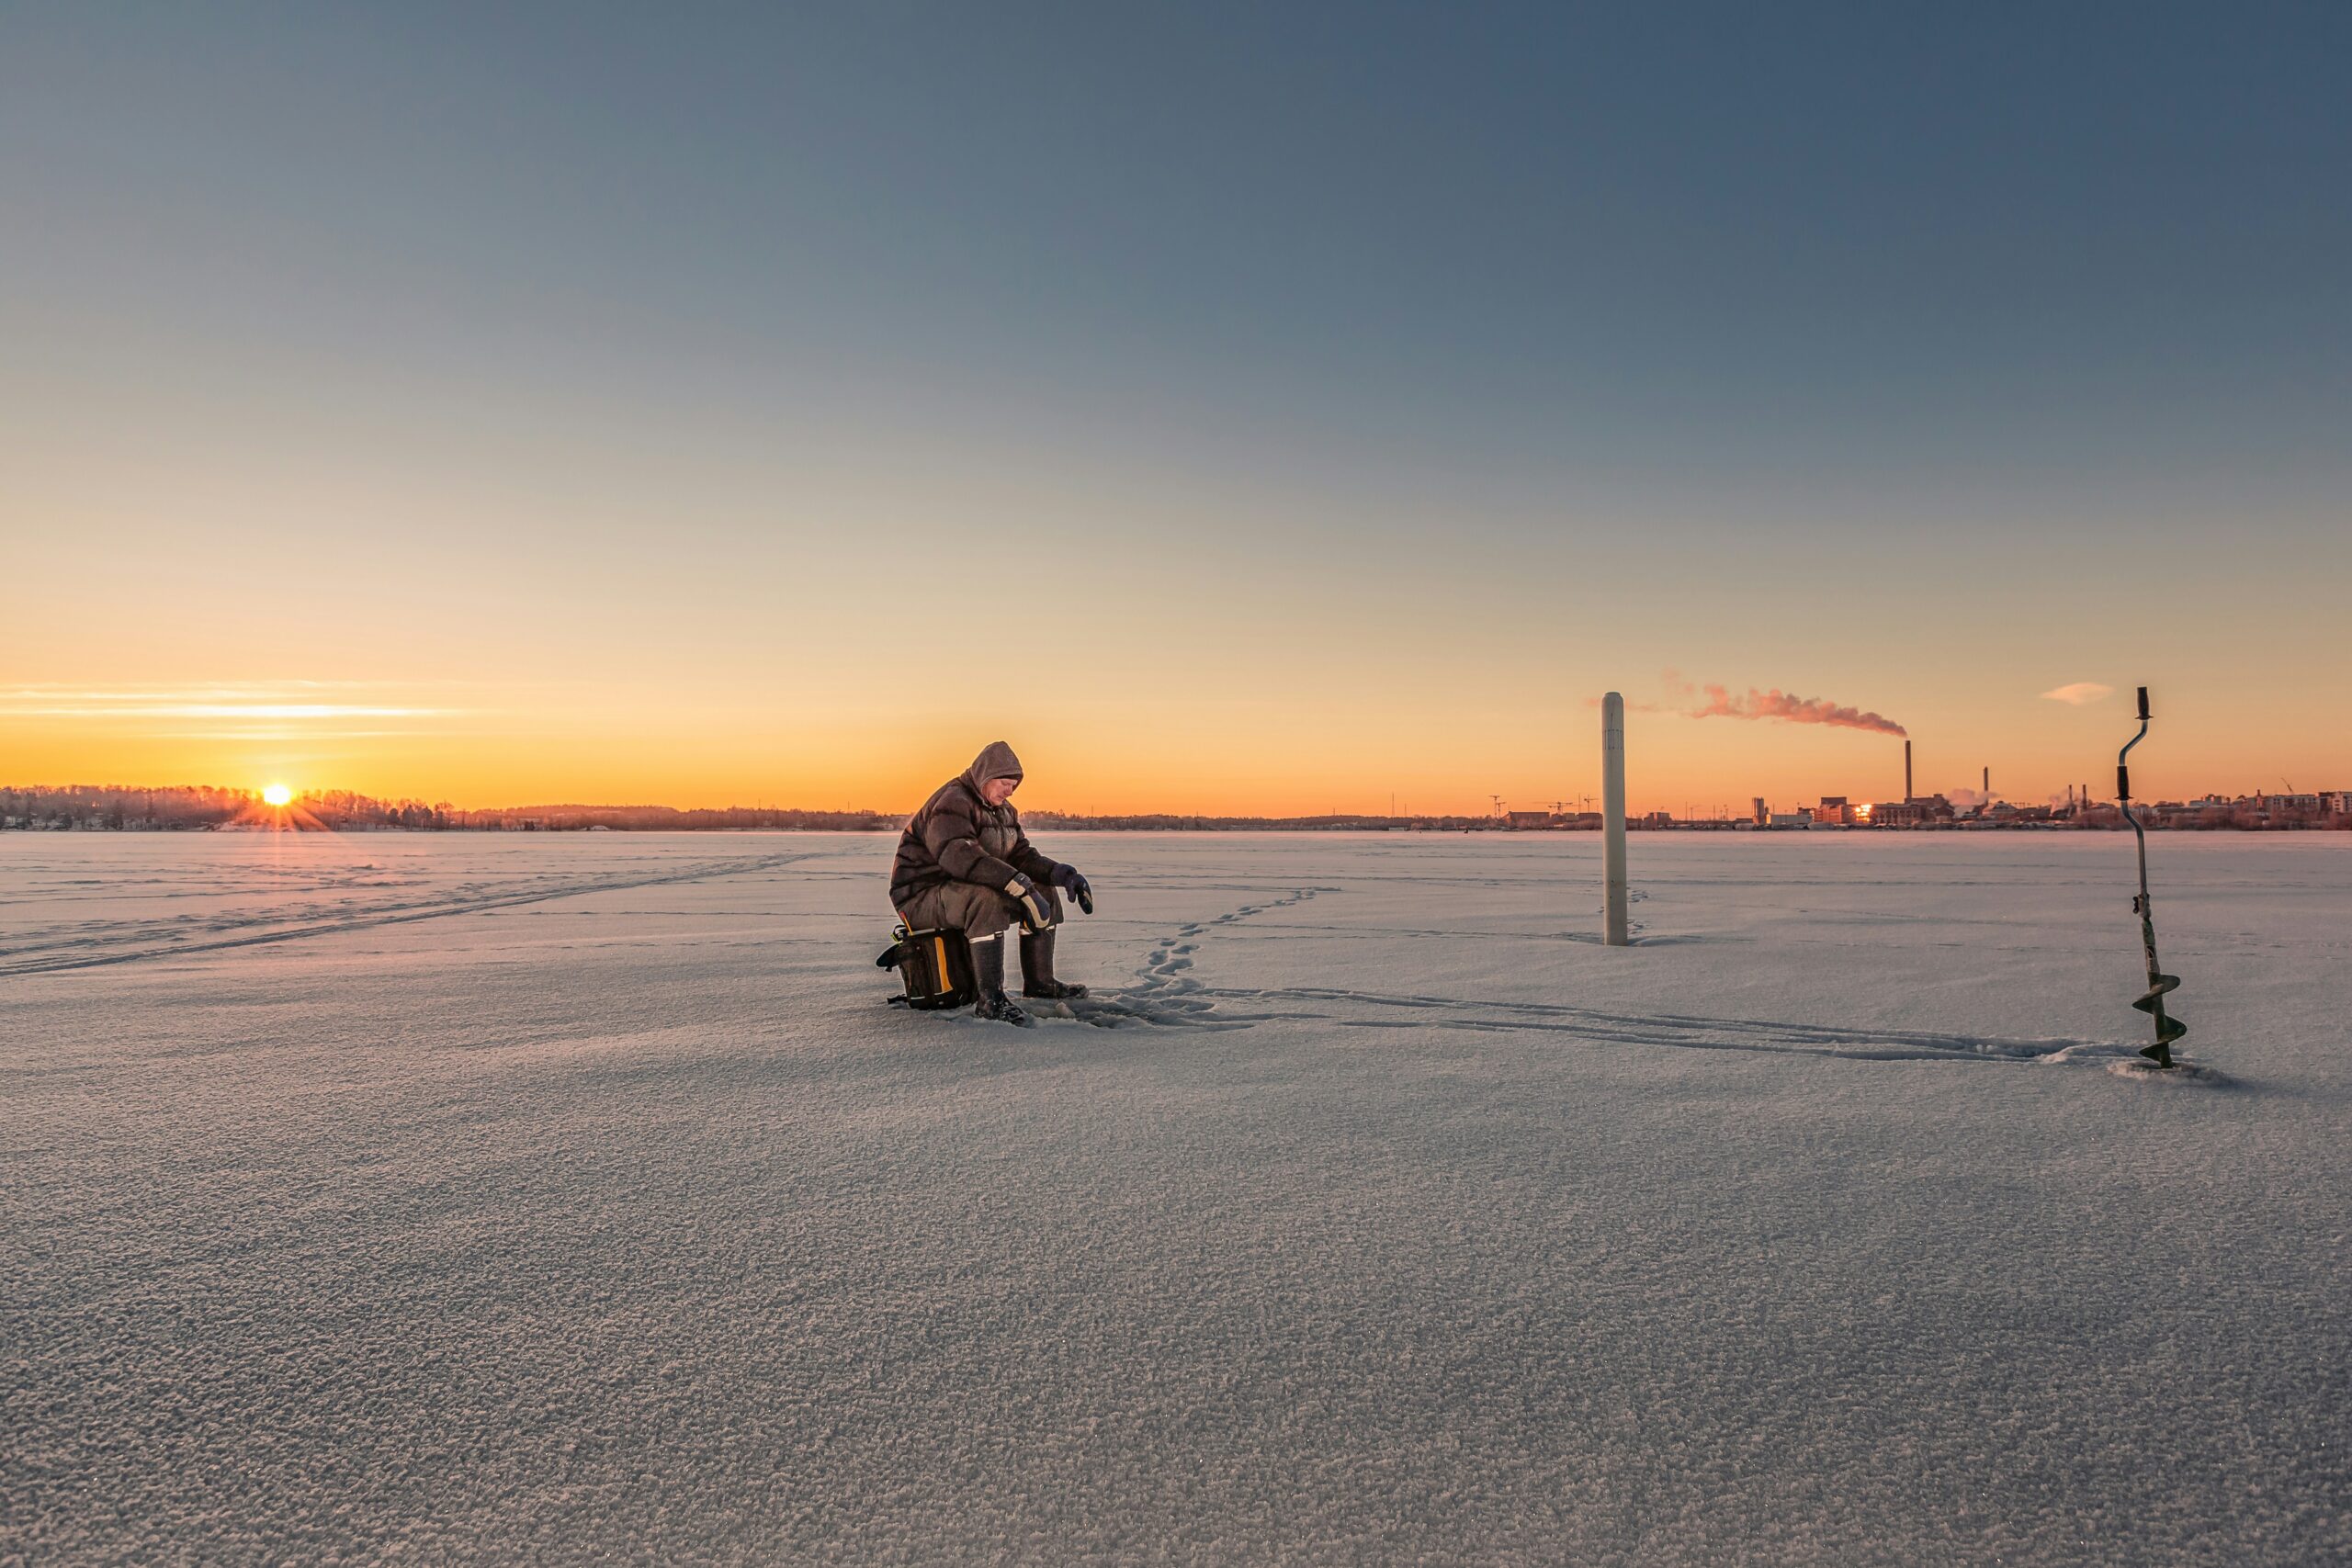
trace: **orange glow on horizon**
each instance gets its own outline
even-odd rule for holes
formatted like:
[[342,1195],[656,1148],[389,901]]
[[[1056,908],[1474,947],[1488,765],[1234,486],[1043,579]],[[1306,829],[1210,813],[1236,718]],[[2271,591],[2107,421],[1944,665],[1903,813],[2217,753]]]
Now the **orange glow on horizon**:
[[[1186,667],[1184,680],[1140,702],[1111,661],[1069,660],[1044,686],[954,694],[913,709],[904,690],[876,690],[859,666],[779,691],[746,679],[644,677],[597,682],[420,675],[384,681],[359,662],[295,682],[158,682],[145,661],[71,682],[0,689],[0,787],[96,783],[166,786],[261,778],[254,809],[287,813],[319,787],[472,810],[577,804],[910,812],[991,739],[1008,739],[1029,767],[1021,807],[1083,816],[1487,816],[1495,794],[1515,809],[1589,807],[1599,794],[1598,719],[1586,695],[1615,683],[1645,701],[1639,680],[1510,671],[1491,678],[1394,670],[1378,682],[1290,668],[1279,690],[1224,670],[1211,650]],[[1744,815],[1753,795],[1783,811],[1830,795],[1885,803],[1904,794],[1902,741],[1849,728],[1702,719],[1654,701],[1629,718],[1629,805],[1635,814]],[[1917,793],[1975,788],[1987,763],[1998,795],[2020,805],[2042,804],[2104,778],[2129,725],[2121,697],[2077,705],[2043,700],[2048,681],[1979,682],[1956,689],[1880,676],[1854,694],[1903,710],[1915,732]],[[2286,728],[2267,694],[2239,703],[2210,677],[2158,688],[2161,728],[2145,754],[2143,787],[2161,798],[2279,787],[2272,773],[2328,789],[2352,778],[2352,747],[2328,727]],[[237,709],[237,717],[187,716],[193,706]]]

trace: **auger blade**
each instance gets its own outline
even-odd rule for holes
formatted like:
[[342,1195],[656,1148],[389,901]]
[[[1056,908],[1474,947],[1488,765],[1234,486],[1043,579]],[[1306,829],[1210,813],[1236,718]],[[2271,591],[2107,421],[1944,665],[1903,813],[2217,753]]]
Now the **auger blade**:
[[2188,1032],[2186,1024],[2165,1010],[2161,998],[2178,985],[2177,976],[2159,976],[2157,984],[2147,993],[2131,1004],[2136,1009],[2151,1014],[2155,1021],[2156,1043],[2140,1050],[2139,1054],[2160,1067],[2168,1068],[2174,1066],[2170,1049],[2172,1043],[2185,1037]]

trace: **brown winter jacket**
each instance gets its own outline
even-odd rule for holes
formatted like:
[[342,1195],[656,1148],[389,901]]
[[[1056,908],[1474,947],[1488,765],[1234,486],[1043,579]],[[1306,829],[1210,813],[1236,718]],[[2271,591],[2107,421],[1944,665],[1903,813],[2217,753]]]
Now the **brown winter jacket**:
[[1001,889],[1018,870],[1045,886],[1059,865],[1029,844],[1012,806],[989,807],[980,795],[980,785],[990,779],[1020,776],[1023,769],[1008,744],[997,740],[985,749],[966,772],[940,787],[914,815],[901,835],[888,893],[894,908],[904,909],[915,894],[956,880]]

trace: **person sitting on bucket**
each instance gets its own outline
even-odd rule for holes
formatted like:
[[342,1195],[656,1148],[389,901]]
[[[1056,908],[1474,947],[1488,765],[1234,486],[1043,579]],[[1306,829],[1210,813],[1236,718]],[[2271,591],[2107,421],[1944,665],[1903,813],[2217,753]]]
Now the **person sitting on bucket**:
[[1001,934],[1017,920],[1023,930],[1020,942],[1024,998],[1057,999],[1085,996],[1086,987],[1056,980],[1053,971],[1055,935],[1064,913],[1059,893],[1067,891],[1091,915],[1093,906],[1090,883],[1071,867],[1046,857],[1030,844],[1009,801],[1023,778],[1023,766],[1006,741],[990,742],[965,772],[940,787],[910,819],[899,841],[890,886],[891,903],[909,929],[960,929],[969,940],[977,991],[976,1016],[1025,1025],[1030,1018],[1005,992]]

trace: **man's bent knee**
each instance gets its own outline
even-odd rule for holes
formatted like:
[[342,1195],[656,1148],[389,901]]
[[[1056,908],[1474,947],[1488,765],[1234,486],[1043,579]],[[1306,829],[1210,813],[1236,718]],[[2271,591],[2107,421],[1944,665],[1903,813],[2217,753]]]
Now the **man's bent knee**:
[[904,914],[910,922],[926,929],[958,929],[974,942],[996,936],[1015,922],[1013,901],[1004,894],[974,884],[954,884],[918,894]]

